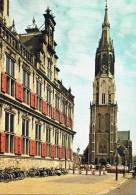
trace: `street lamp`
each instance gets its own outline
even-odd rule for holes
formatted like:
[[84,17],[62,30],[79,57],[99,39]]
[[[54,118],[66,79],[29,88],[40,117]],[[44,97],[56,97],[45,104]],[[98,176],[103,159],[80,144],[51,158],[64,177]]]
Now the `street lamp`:
[[80,162],[79,155],[80,149],[78,146],[77,151],[77,162],[76,162],[79,166]]
[[80,150],[79,146],[77,149],[77,154],[79,154]]
[[80,148],[78,146],[77,151],[77,163],[79,167],[79,174],[81,174],[80,165],[80,157],[79,156]]
[[119,158],[118,149],[116,145],[116,148],[115,158],[116,166],[116,175],[115,178],[117,182],[118,179],[118,164]]

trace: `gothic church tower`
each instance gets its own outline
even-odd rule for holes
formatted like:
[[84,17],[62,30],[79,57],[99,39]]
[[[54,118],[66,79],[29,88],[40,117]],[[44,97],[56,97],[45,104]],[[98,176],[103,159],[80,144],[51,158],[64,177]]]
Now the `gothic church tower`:
[[90,122],[89,145],[89,153],[88,155],[89,163],[94,162],[96,163],[104,161],[108,161],[112,163],[114,158],[116,142],[117,124],[117,106],[115,98],[115,84],[114,69],[115,57],[114,53],[113,42],[110,36],[110,24],[108,18],[108,8],[106,2],[104,21],[102,25],[102,34],[100,40],[99,45],[96,51],[95,70],[95,78],[93,84],[93,100],[90,106]]

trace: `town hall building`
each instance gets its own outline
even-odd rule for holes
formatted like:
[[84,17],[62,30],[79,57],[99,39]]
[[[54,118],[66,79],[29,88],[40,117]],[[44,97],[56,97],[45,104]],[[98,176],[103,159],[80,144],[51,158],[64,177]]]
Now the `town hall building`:
[[44,19],[42,29],[39,29],[36,24],[35,19],[33,19],[32,24],[26,28],[26,33],[22,34],[18,34],[15,27],[15,22],[10,23],[9,10],[9,0],[0,0],[0,79],[0,168],[3,168],[11,166],[23,168],[40,167],[64,167],[66,168],[72,165],[73,153],[73,140],[75,132],[73,129],[74,125],[74,97],[71,92],[71,88],[67,89],[58,78],[59,69],[57,66],[57,61],[58,57],[55,50],[57,44],[54,39],[54,34],[56,22],[50,9],[48,8],[44,14]]

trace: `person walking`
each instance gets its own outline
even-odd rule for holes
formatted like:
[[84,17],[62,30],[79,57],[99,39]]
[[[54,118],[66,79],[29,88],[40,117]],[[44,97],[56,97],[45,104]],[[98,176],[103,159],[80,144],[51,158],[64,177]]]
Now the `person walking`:
[[102,169],[101,164],[99,164],[99,176],[101,176],[101,171]]

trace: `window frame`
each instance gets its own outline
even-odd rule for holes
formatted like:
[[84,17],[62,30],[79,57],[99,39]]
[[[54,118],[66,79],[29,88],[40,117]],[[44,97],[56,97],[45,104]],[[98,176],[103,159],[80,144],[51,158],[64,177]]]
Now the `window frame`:
[[[14,148],[15,138],[14,129],[15,117],[14,113],[7,111],[5,111],[5,133],[6,137],[5,144],[5,152],[7,153],[14,154]],[[12,129],[11,131],[11,127],[12,125]],[[8,119],[7,118],[6,116],[8,116]],[[8,122],[6,121],[8,120]],[[7,126],[8,123],[8,127]]]
[[[22,118],[22,140],[23,138],[22,143],[22,149],[23,147],[22,154],[25,155],[29,155],[29,119],[26,118]],[[24,121],[24,125],[23,127],[23,123]],[[24,126],[24,130],[23,128]]]

